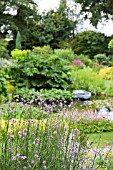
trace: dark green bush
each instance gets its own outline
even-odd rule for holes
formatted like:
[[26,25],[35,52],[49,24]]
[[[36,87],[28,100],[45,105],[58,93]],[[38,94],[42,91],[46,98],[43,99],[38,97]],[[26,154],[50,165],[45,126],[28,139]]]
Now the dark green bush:
[[108,45],[109,39],[103,34],[99,32],[91,31],[84,31],[82,32],[77,34],[73,40],[72,39],[71,45],[72,49],[75,53],[79,55],[82,54],[89,55],[91,59],[92,59],[94,55],[103,53],[107,53],[109,51],[108,49]]

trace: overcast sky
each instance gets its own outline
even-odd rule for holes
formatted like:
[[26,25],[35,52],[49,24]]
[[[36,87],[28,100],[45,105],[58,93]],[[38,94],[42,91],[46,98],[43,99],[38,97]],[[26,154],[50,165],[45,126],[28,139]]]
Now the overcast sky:
[[[60,0],[35,0],[37,3],[39,7],[39,10],[42,11],[46,10],[47,12],[49,9],[53,9],[58,7]],[[113,34],[113,22],[111,21],[107,21],[109,22],[104,23],[104,25],[100,24],[98,26],[98,31],[99,31],[106,34],[106,35],[111,36],[109,35]],[[84,30],[96,30],[90,23],[89,21],[85,21],[84,26]]]

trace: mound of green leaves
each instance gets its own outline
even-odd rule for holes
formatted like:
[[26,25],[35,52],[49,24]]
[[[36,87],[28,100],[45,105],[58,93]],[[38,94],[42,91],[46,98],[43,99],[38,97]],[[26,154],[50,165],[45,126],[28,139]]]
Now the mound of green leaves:
[[67,89],[70,82],[71,82],[69,77],[67,74],[69,70],[69,68],[65,67],[65,60],[62,59],[55,55],[54,54],[50,56],[45,58],[41,56],[37,55],[36,55],[32,53],[32,54],[29,55],[24,62],[21,69],[25,78],[29,83],[30,87],[34,87],[36,89],[40,89],[44,88],[49,89],[54,88]]
[[73,97],[74,97],[73,93],[67,90],[55,89],[54,88],[50,90],[44,89],[39,90],[41,91],[36,91],[35,89],[22,88],[18,89],[15,92],[14,98],[16,99],[18,98],[21,102],[23,99],[27,102],[30,102],[32,99],[33,103],[38,103],[36,102],[40,101],[40,99],[44,99],[42,100],[48,103],[51,101],[64,101],[68,102],[72,101]]
[[84,131],[84,133],[89,134],[89,133],[93,133],[108,132],[113,131],[113,121],[102,119],[98,119],[93,121],[91,120],[82,120],[78,122],[77,123],[77,127],[80,131]]

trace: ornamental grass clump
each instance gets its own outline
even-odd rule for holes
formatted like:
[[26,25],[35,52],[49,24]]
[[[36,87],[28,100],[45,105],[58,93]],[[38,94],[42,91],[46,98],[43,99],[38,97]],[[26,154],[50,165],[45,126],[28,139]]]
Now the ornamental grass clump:
[[[1,135],[1,139],[0,162],[0,166],[3,170],[8,169],[8,170],[25,169],[57,169],[68,169],[73,166],[73,162],[70,163],[71,158],[70,154],[74,156],[76,149],[79,154],[79,151],[79,140],[78,136],[79,132],[77,129],[73,130],[71,129],[69,125],[63,122],[63,114],[59,113],[58,117],[48,118],[41,121],[39,121],[31,119],[26,119],[26,120],[19,118],[21,119],[8,119],[8,115],[6,120],[4,120],[4,126],[2,121]],[[72,144],[73,140],[77,140],[78,144],[77,143],[75,147]],[[72,146],[70,151],[69,152],[68,145]],[[75,132],[75,138],[73,135]]]
[[[0,152],[0,168],[3,170],[20,170],[24,169],[31,170],[41,170],[45,169],[52,170],[52,169],[57,170],[84,170],[89,169],[87,170],[97,169],[101,164],[96,162],[98,155],[98,149],[92,153],[91,150],[91,146],[87,136],[84,132],[84,127],[80,131],[76,126],[76,122],[79,118],[79,123],[80,123],[82,115],[73,107],[73,103],[69,103],[68,107],[63,106],[61,110],[57,111],[57,115],[50,112],[48,113],[49,117],[44,118],[41,112],[41,119],[32,118],[32,114],[40,114],[39,110],[35,110],[29,111],[32,107],[31,104],[27,105],[24,100],[20,107],[18,102],[12,110],[11,106],[11,102],[8,103],[8,109],[4,111],[5,107],[1,110],[0,121],[1,119],[0,128],[0,145],[1,143]],[[42,103],[38,103],[38,108],[42,109]],[[27,116],[23,118],[23,114],[27,114]],[[20,116],[14,115],[15,113]]]

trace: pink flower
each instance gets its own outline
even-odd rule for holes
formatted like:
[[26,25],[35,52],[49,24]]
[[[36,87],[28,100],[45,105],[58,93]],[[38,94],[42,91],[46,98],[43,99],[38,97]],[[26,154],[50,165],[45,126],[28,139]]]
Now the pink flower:
[[57,131],[54,131],[53,134],[57,134]]
[[47,169],[47,167],[45,166],[43,166],[43,169]]
[[16,160],[16,156],[13,156],[12,160]]
[[78,66],[83,64],[84,63],[80,60],[75,60],[77,59],[73,60],[73,64],[78,65]]

